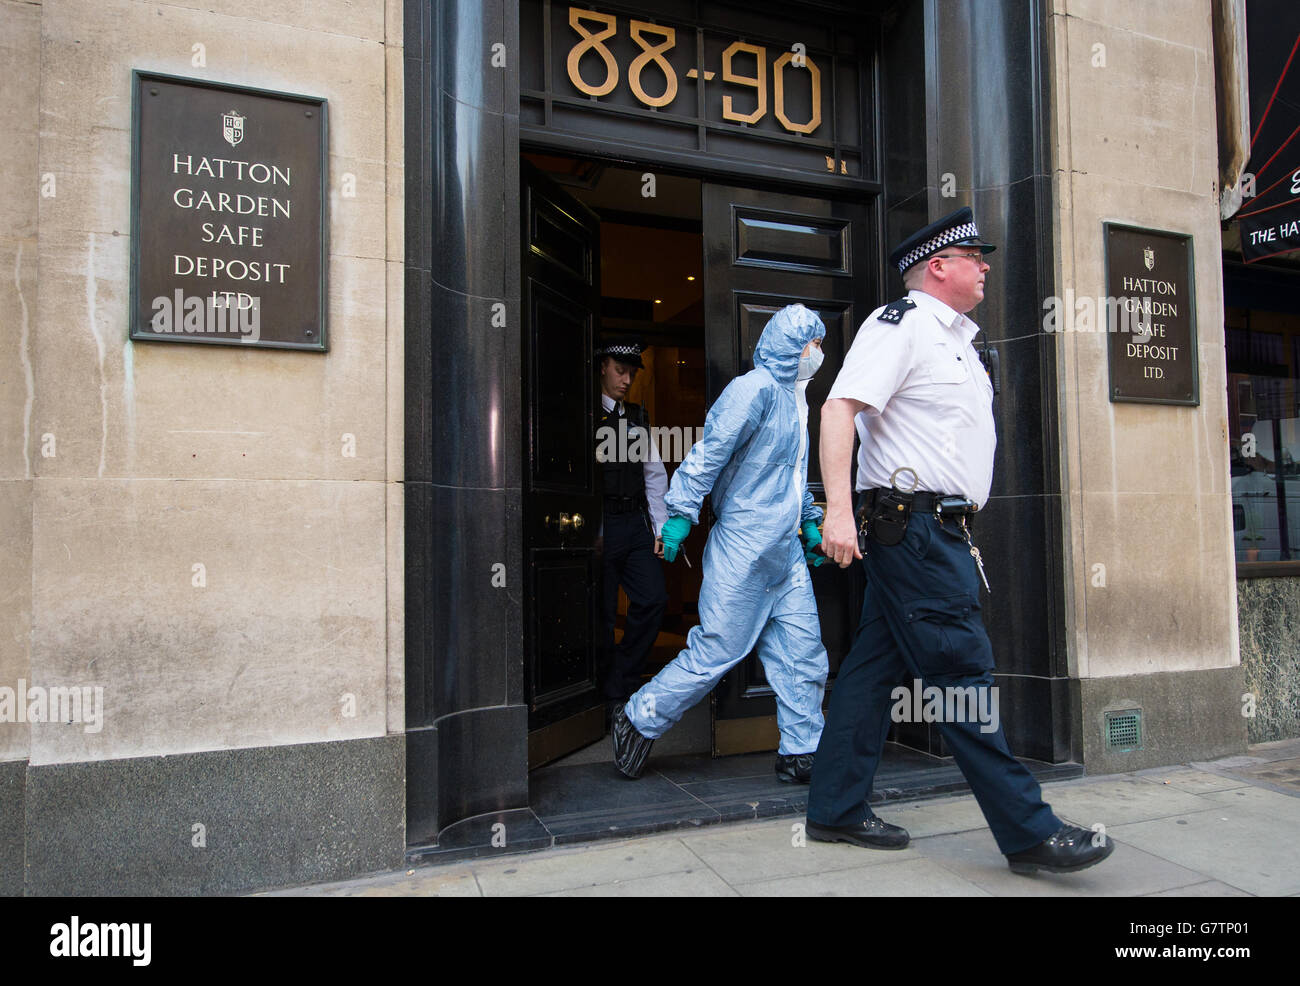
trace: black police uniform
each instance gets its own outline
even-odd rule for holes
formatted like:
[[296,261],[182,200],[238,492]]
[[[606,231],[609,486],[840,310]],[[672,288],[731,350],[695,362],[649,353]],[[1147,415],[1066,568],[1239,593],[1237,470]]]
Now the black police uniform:
[[[839,829],[861,825],[872,817],[868,803],[895,704],[894,689],[916,680],[945,694],[977,696],[976,708],[990,709],[994,664],[992,648],[980,615],[981,568],[960,516],[936,516],[935,494],[986,495],[986,491],[935,488],[914,497],[904,530],[889,519],[900,517],[883,477],[867,475],[868,499],[888,503],[863,553],[866,587],[861,623],[850,651],[839,668],[814,766],[807,816],[811,824]],[[897,424],[901,415],[924,415],[936,429],[960,415],[963,406],[933,395],[947,387],[967,389],[961,401],[974,402],[977,391],[992,399],[992,389],[970,375],[980,373],[970,341],[941,333],[919,336],[937,310],[919,311],[913,295],[875,312],[857,338],[866,346],[882,335],[876,325],[882,322],[912,336],[911,349],[897,335],[889,340],[909,361],[894,368],[882,345],[873,350],[871,372],[884,381],[848,368],[853,354],[846,358],[846,393],[860,387],[858,398]],[[1010,752],[1000,723],[941,716],[938,725],[974,794],[1003,854],[1019,853],[1045,841],[1063,825],[1042,798],[1038,781]],[[939,250],[975,246],[986,252],[993,247],[980,241],[969,209],[963,209],[915,235],[895,250],[891,260],[902,271]],[[895,454],[909,461],[870,463],[874,471],[916,465],[930,479],[947,468],[947,461],[927,463],[924,442],[894,424]],[[972,425],[992,438],[993,418],[986,412]],[[991,477],[992,442],[988,442],[986,466]],[[868,401],[861,393],[878,390]]]
[[[603,694],[609,701],[624,701],[639,688],[646,658],[657,636],[667,604],[667,596],[661,562],[654,553],[655,537],[649,516],[643,461],[620,461],[625,457],[617,455],[603,463],[604,500],[603,505],[602,612],[603,622],[601,673]],[[613,409],[597,408],[598,427],[625,428],[628,440],[619,442],[618,448],[634,447],[633,429],[649,429],[648,416],[640,405],[616,402]],[[629,602],[623,637],[617,645],[613,642],[620,583],[626,592]],[[649,450],[649,434],[641,442],[639,447]]]

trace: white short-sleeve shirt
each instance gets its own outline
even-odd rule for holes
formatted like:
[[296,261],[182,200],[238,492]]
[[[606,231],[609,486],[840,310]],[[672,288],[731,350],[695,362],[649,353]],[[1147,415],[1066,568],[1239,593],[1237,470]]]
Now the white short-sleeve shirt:
[[[855,418],[860,442],[856,487],[860,490],[890,486],[890,475],[901,466],[915,470],[918,490],[966,496],[982,507],[989,496],[996,439],[992,410],[992,384],[971,342],[980,329],[974,322],[924,291],[912,290],[907,295],[917,306],[905,313],[898,325],[877,320],[885,305],[873,312],[861,326],[827,398],[852,398],[869,406]],[[898,475],[898,486],[907,490],[913,479],[907,472]]]

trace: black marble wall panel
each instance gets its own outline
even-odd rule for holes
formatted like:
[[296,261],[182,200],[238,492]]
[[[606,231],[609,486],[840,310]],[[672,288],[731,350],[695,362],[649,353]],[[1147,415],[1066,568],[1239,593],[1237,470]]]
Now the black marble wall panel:
[[439,835],[439,804],[438,787],[439,765],[438,747],[439,733],[434,725],[414,727],[408,718],[406,733],[406,836],[408,846],[436,843]]
[[522,556],[521,505],[522,441],[520,348],[518,102],[518,9],[511,0],[406,0],[407,297],[406,302],[406,658],[408,754],[412,759],[407,800],[409,839],[426,844],[469,811],[526,807],[526,716],[523,703],[521,585]]
[[[519,771],[517,765],[527,760],[527,710],[521,705],[472,708],[440,717],[434,727],[407,730],[408,790],[407,813],[420,828],[407,828],[409,846],[446,845],[448,836],[452,831],[465,831],[466,820],[492,813],[525,810],[528,799],[527,773]],[[491,839],[490,825],[484,842]]]
[[404,748],[400,735],[368,739],[27,767],[25,815],[27,894],[40,896],[224,894],[345,879],[400,866],[403,860]]
[[[1014,752],[1055,762],[1078,755],[1070,736],[1075,713],[1065,669],[1064,610],[1054,348],[1041,329],[1042,299],[1052,293],[1051,189],[1046,48],[1047,9],[1040,0],[927,0],[900,9],[886,32],[884,110],[888,248],[926,222],[968,204],[973,208],[982,236],[999,247],[991,256],[984,302],[969,314],[983,329],[976,342],[986,341],[998,350],[1000,393],[994,405],[998,442],[991,499],[978,518],[976,540],[984,556],[992,591],[984,600],[984,616],[993,644],[1003,696],[1001,714]],[[919,45],[924,58],[924,74],[906,70]],[[936,732],[917,745],[944,753]],[[916,86],[924,78],[924,115],[918,119]],[[896,272],[889,272],[890,296],[904,289]],[[918,165],[918,134],[924,134],[923,168]],[[917,38],[917,17],[923,22],[922,39]]]
[[[906,3],[898,6],[883,22],[880,82],[882,132],[881,149],[884,186],[883,255],[913,231],[928,222],[926,111],[926,27],[925,6],[921,3]],[[904,295],[900,274],[891,268],[886,273],[884,301]]]
[[1040,385],[1044,349],[1054,348],[1055,339],[1040,333],[1017,339],[989,344],[997,351],[1001,392],[994,400],[994,412],[997,440],[991,496],[995,498],[1010,496],[1036,496],[1059,493],[1060,484],[1059,472],[1050,467],[1054,443],[1041,433],[1045,416],[1044,397]]

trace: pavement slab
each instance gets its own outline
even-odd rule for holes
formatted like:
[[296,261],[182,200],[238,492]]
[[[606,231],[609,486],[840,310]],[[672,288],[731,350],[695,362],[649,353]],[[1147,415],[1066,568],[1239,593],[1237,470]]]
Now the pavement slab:
[[1209,811],[1194,812],[1176,819],[1162,819],[1117,826],[1107,830],[1119,843],[1131,845],[1193,871],[1256,895],[1279,896],[1300,892],[1300,844],[1296,839],[1296,826],[1274,815],[1242,805],[1228,804]]
[[541,896],[592,897],[733,897],[739,894],[710,869],[700,868],[676,873],[656,875],[549,893]]
[[[745,896],[988,896],[981,888],[934,861],[913,856],[894,862],[884,862],[847,869],[738,884],[736,889]],[[897,856],[905,853],[874,851],[841,844],[840,849],[860,856]]]
[[[342,882],[274,891],[267,896],[1028,896],[1300,896],[1300,789],[1300,740],[1251,747],[1249,756],[1043,784],[1045,798],[1063,820],[1089,828],[1099,821],[1116,844],[1115,854],[1097,866],[1075,874],[1016,875],[1010,871],[970,794],[885,803],[877,809],[882,818],[909,829],[913,841],[904,851],[881,851],[805,839],[802,813],[700,826],[699,822],[750,783],[757,797],[799,797],[807,789],[778,790],[769,774],[770,758],[734,758],[706,781],[696,760],[667,760],[654,776],[668,788],[670,815],[656,834],[619,837],[616,826],[630,814],[653,809],[650,787],[624,782],[605,768],[569,767],[539,803],[552,810],[545,822],[556,827],[556,848],[433,864]],[[607,838],[560,847],[561,841],[597,829]],[[583,799],[564,801],[560,786],[580,784]],[[698,797],[710,783],[718,788],[713,806]]]
[[867,851],[851,846],[818,842],[801,837],[804,818],[794,820],[774,821],[748,825],[721,827],[711,832],[681,838],[683,843],[722,878],[732,885],[789,877],[797,877],[894,861],[914,855],[909,849],[894,851]]
[[676,838],[666,836],[645,838],[604,846],[577,848],[473,864],[472,868],[484,896],[525,896],[618,883],[644,877],[686,872],[706,867]]
[[1052,874],[1041,871],[1031,875],[1013,874],[988,829],[922,840],[916,847],[920,853],[993,896],[1035,897],[1040,896],[1136,896],[1185,886],[1205,880],[1202,874],[1118,841],[1111,857],[1090,868],[1073,874]]

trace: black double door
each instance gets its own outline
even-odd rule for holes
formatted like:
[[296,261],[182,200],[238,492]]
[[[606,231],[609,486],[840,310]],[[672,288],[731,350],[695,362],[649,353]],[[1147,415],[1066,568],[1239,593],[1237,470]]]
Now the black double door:
[[[527,416],[524,465],[525,673],[530,713],[529,762],[534,767],[594,741],[603,734],[603,710],[596,679],[600,595],[599,532],[601,495],[594,457],[594,408],[598,398],[592,357],[599,319],[600,281],[599,219],[587,208],[525,164],[522,193],[524,334],[524,408]],[[827,327],[824,367],[809,387],[809,481],[818,500],[823,500],[818,458],[819,410],[861,320],[879,294],[873,204],[773,193],[704,182],[702,188],[708,400],[712,402],[732,378],[751,369],[753,348],[771,315],[795,301],[817,312]],[[714,752],[721,754],[776,748],[775,700],[756,655],[750,654],[724,680],[714,692]],[[861,605],[861,570],[823,566],[812,575],[832,673],[851,642]]]
[[523,161],[521,192],[524,408],[526,417],[523,512],[525,588],[525,683],[529,709],[529,766],[537,766],[602,738],[605,715],[596,680],[600,593],[599,535],[602,491],[594,457],[596,389],[593,356],[600,297],[599,217]]
[[[823,367],[807,387],[809,440],[808,480],[816,500],[824,505],[824,492],[818,460],[819,412],[859,325],[879,295],[873,204],[807,197],[706,183],[702,189],[708,398],[711,403],[733,377],[753,369],[752,353],[769,318],[782,307],[797,302],[816,312],[826,326]],[[726,676],[714,693],[714,753],[725,754],[774,749],[778,741],[774,698],[756,654],[751,654]],[[850,645],[858,623],[863,593],[861,568],[824,565],[813,570],[813,583],[832,676]]]

